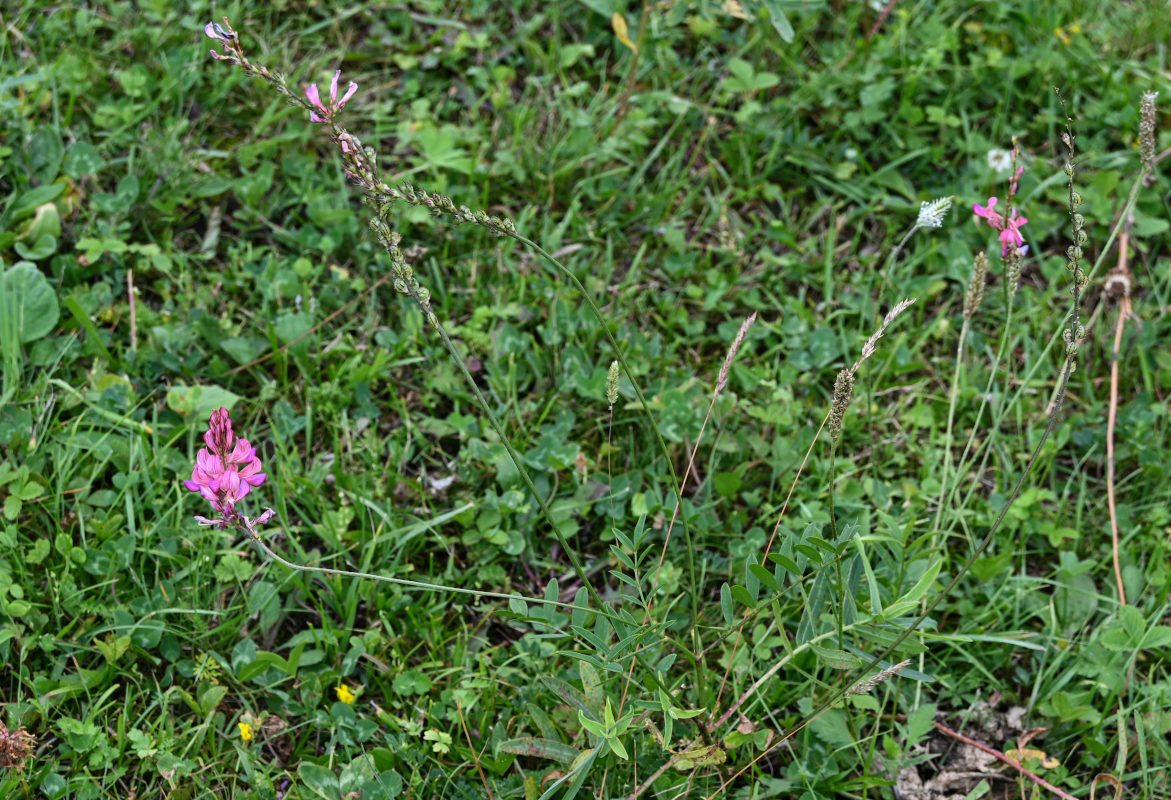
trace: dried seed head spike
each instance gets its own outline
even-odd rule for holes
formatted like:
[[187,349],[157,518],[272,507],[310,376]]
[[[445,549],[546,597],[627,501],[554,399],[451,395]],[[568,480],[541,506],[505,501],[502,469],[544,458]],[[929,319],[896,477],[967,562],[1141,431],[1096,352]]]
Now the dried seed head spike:
[[715,392],[718,396],[725,386],[730,368],[741,346],[748,331],[755,322],[757,315],[755,311],[745,319],[729,349],[718,376]]

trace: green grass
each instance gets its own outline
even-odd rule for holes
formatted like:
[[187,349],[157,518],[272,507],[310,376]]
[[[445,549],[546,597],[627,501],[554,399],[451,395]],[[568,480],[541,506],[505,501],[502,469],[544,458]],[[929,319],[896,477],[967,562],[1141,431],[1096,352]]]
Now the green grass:
[[[227,6],[109,3],[88,9],[33,3],[0,16],[0,676],[0,723],[38,739],[21,770],[0,768],[0,796],[221,798],[570,797],[674,797],[884,798],[938,772],[982,774],[947,791],[1033,798],[1031,779],[958,762],[965,749],[933,728],[936,721],[1003,753],[1028,729],[1047,729],[1027,743],[1059,762],[1030,768],[1073,797],[1086,798],[1099,772],[1122,780],[1126,797],[1164,798],[1171,755],[1168,534],[1171,528],[1168,186],[1164,165],[1136,192],[1128,242],[1135,314],[1121,347],[1115,469],[1125,607],[1118,602],[1106,499],[1106,433],[1116,304],[1101,289],[1117,258],[1117,223],[1139,175],[1139,96],[1149,88],[1171,97],[1164,46],[1171,29],[1156,3],[897,4],[884,20],[864,3],[784,5],[795,40],[784,42],[765,8],[743,20],[716,4],[424,2],[383,7]],[[503,218],[558,260],[561,270],[523,242],[401,202],[387,216],[459,359],[388,279],[389,262],[324,130],[262,83],[210,58],[203,25],[227,13],[252,60],[284,74],[295,91],[341,72],[361,87],[338,121],[377,152],[386,183],[408,182]],[[207,504],[184,488],[211,411],[223,404],[258,451],[269,479],[244,501],[245,514],[276,509],[263,541],[290,562],[460,589],[472,594],[285,569],[236,534],[196,525]],[[1061,87],[1076,136],[1090,279],[1079,311],[1086,329],[1052,434],[1041,442],[1061,379],[1071,282],[1062,109],[1052,88]],[[986,158],[1017,136],[1025,169],[1017,196],[1030,249],[1011,308],[994,232],[969,212],[1007,189]],[[916,297],[860,368],[839,442],[816,436],[835,386],[892,305]],[[939,596],[939,603],[882,663],[912,660],[900,675],[824,709]],[[989,284],[956,358],[973,258],[989,250]],[[613,410],[605,400],[607,367],[618,354],[570,275],[596,303],[627,365]],[[926,200],[956,198],[941,230],[919,230],[889,259]],[[701,434],[717,375],[744,317],[758,313]],[[549,514],[545,514],[489,421],[496,418]],[[638,59],[611,29],[611,4],[625,15]],[[567,549],[580,561],[602,607],[582,588]],[[663,546],[684,474],[680,516]]]

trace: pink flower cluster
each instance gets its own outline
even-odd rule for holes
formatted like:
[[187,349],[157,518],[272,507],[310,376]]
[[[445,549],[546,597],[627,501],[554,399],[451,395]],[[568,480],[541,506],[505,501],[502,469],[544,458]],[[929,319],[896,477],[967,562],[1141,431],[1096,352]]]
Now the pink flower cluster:
[[330,107],[326,106],[322,103],[317,85],[313,83],[305,90],[305,94],[310,103],[318,109],[320,113],[311,112],[310,121],[318,123],[328,122],[334,114],[342,110],[348,101],[358,89],[357,83],[350,82],[344,96],[338,101],[338,84],[340,76],[340,69],[334,75],[331,83],[330,96]]
[[197,515],[196,519],[202,524],[225,527],[238,521],[239,517],[234,505],[244,498],[252,489],[263,484],[268,475],[260,471],[262,465],[256,454],[256,450],[246,439],[236,439],[228,410],[222,407],[211,415],[209,427],[203,438],[207,447],[199,451],[191,479],[183,481],[187,489],[199,492],[223,518],[211,520]]
[[986,208],[978,204],[973,205],[974,213],[988,222],[991,227],[1000,232],[999,239],[1002,244],[1002,257],[1006,256],[1010,243],[1025,253],[1028,249],[1018,229],[1029,221],[1022,216],[1017,216],[1017,208],[1012,208],[1007,218],[993,210],[998,202],[998,197],[990,197]]

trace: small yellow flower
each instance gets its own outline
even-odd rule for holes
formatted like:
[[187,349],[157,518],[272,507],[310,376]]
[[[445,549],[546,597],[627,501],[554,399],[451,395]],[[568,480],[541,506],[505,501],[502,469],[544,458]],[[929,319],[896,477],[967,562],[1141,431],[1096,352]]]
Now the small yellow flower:
[[241,739],[245,742],[250,742],[253,738],[253,734],[251,724],[244,722],[239,722],[238,725]]
[[335,687],[335,692],[338,700],[343,703],[348,704],[354,704],[355,696],[345,684]]
[[1062,27],[1057,27],[1054,32],[1056,37],[1066,46],[1070,46],[1072,39],[1071,34],[1076,34],[1081,33],[1083,27],[1079,24],[1072,24],[1068,28]]

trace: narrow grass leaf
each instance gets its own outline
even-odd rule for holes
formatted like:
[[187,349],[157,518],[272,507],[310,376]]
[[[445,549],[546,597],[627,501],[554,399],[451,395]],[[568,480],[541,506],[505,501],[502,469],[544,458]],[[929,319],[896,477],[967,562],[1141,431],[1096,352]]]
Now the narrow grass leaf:
[[930,564],[915,585],[905,594],[887,608],[884,615],[888,618],[902,614],[916,606],[931,587],[943,564],[942,558]]

